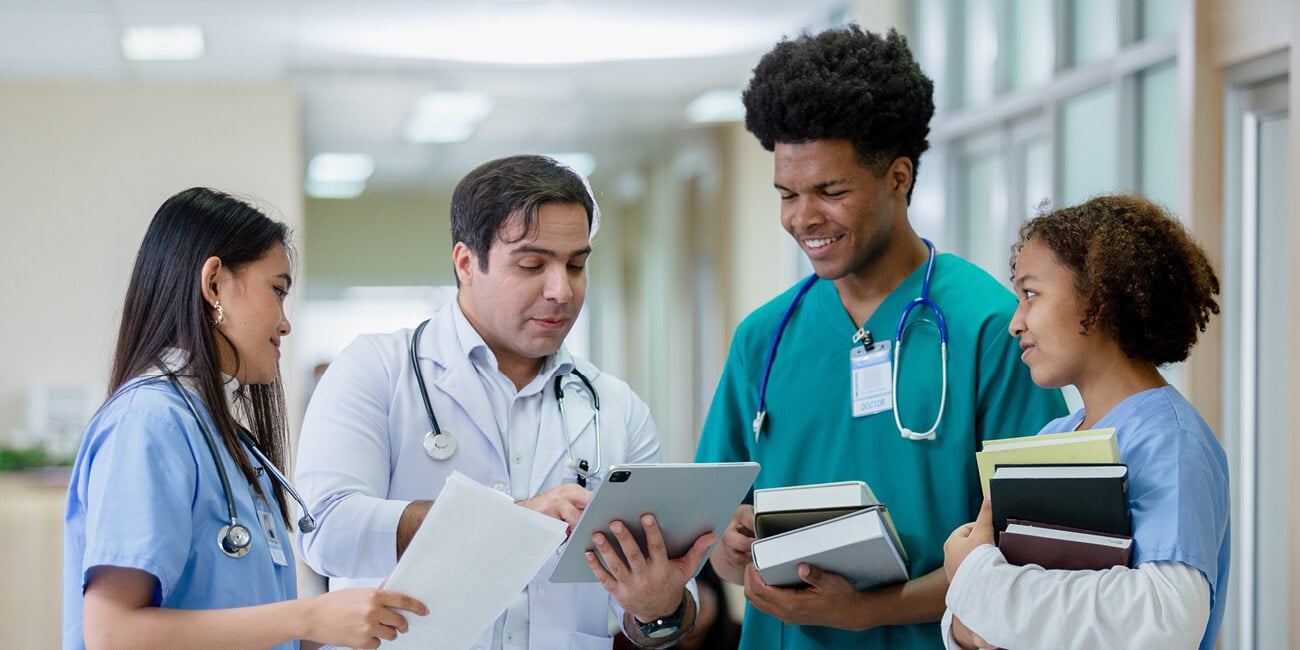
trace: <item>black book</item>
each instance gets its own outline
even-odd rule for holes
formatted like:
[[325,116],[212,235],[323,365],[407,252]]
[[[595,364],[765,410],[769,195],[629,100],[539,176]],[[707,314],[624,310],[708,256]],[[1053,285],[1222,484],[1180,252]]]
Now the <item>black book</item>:
[[1122,464],[1100,465],[1002,465],[997,467],[990,481],[990,493],[994,527],[999,534],[1006,529],[1008,519],[1018,519],[1115,535],[1131,535],[1127,493],[1127,467]]

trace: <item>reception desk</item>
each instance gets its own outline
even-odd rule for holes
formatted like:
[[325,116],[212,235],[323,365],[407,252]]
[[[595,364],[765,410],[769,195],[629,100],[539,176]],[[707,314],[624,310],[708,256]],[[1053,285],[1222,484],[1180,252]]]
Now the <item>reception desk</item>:
[[62,527],[68,476],[65,470],[0,473],[0,522],[4,522],[4,542],[0,546],[0,643],[0,648],[59,648],[61,643]]

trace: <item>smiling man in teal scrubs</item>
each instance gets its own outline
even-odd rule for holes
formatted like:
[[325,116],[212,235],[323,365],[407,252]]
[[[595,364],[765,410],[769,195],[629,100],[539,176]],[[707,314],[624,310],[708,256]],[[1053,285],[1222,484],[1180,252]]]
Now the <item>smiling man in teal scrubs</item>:
[[[803,281],[749,315],[738,328],[697,450],[697,462],[757,460],[763,467],[754,488],[863,479],[888,508],[910,560],[910,581],[870,591],[857,591],[843,578],[806,566],[806,590],[766,586],[752,564],[753,508],[740,506],[711,560],[722,577],[745,586],[747,601],[741,648],[942,648],[937,622],[944,611],[943,542],[953,528],[974,518],[981,501],[974,456],[984,439],[1029,435],[1066,410],[1060,393],[1035,387],[1006,328],[1017,303],[1013,295],[989,274],[953,254],[934,253],[908,222],[908,205],[933,112],[932,87],[897,32],[882,37],[852,26],[781,42],[759,62],[744,97],[747,127],[775,157],[774,183],[781,200],[781,223],[809,258],[818,278],[791,310]],[[928,296],[943,314],[948,340],[946,394],[937,315],[928,308],[914,308],[907,318],[902,357],[889,347],[909,303],[922,295],[930,260],[934,261]],[[787,310],[790,314],[770,369],[761,429],[753,430],[769,349]],[[855,336],[860,329],[874,336],[874,345]],[[896,390],[891,365],[900,362]]]

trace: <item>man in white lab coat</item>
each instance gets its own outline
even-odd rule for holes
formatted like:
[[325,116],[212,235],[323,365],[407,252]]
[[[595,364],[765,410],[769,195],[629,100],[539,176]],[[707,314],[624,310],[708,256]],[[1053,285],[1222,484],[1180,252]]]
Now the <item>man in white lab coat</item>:
[[[609,464],[658,462],[662,455],[648,407],[624,382],[571,355],[562,343],[583,305],[591,237],[598,225],[599,210],[583,177],[543,156],[515,156],[488,162],[469,173],[455,188],[451,205],[452,259],[459,289],[457,299],[439,310],[423,328],[359,337],[331,365],[311,397],[299,445],[296,481],[319,527],[296,538],[302,558],[316,571],[331,578],[331,589],[378,584],[393,568],[453,470],[512,496],[522,506],[563,520],[573,527]],[[597,535],[596,546],[609,569],[588,558],[601,583],[550,584],[552,558],[474,648],[609,648],[608,611],[612,605],[630,639],[643,647],[663,647],[686,635],[695,620],[694,573],[715,537],[706,533],[684,557],[670,561],[661,547],[623,562],[610,545],[636,545],[626,528],[613,524],[614,540]]]

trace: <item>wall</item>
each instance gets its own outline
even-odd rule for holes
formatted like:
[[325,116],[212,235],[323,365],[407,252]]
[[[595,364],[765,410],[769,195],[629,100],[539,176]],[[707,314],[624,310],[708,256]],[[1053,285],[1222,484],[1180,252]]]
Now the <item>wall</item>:
[[[0,442],[5,442],[22,421],[23,394],[29,382],[67,382],[90,386],[97,404],[104,394],[121,304],[134,256],[149,220],[165,198],[192,185],[205,185],[257,196],[280,209],[282,218],[297,229],[301,227],[299,112],[296,98],[280,88],[175,88],[0,84],[0,180],[0,243],[5,249],[0,264],[0,340],[6,343],[0,370]],[[9,476],[2,496],[7,508],[20,509],[9,522],[40,537],[39,546],[50,551],[34,555],[6,544],[0,558],[0,648],[57,648],[59,637],[62,487],[25,485],[23,479]],[[287,360],[293,355],[292,336],[284,346]]]
[[391,195],[372,190],[353,200],[307,199],[305,206],[306,217],[305,244],[307,263],[311,270],[311,290],[313,296],[328,296],[347,286],[403,286],[415,284],[449,285],[455,282],[451,264],[451,243],[449,219],[450,188],[419,196]]

